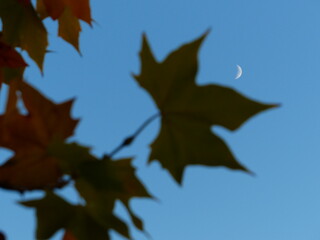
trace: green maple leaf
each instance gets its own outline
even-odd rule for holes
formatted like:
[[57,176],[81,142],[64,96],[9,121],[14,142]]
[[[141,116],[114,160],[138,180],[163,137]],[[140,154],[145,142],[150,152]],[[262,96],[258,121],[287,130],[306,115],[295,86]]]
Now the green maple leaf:
[[[114,161],[106,157],[101,160],[97,161],[86,162],[80,166],[79,177],[76,181],[76,187],[80,194],[86,201],[90,211],[97,221],[103,223],[108,219],[108,215],[112,209],[116,200],[120,200],[126,207],[133,223],[139,230],[144,231],[143,222],[134,214],[129,205],[130,198],[139,197],[151,198],[151,197],[143,185],[135,175],[135,170],[131,165],[131,159],[125,159]],[[130,238],[125,227],[118,224],[118,228],[112,227],[113,228],[125,237]]]
[[134,77],[141,86],[150,93],[159,108],[161,115],[161,127],[159,135],[151,145],[152,151],[148,162],[159,160],[163,167],[167,169],[177,182],[181,183],[184,169],[187,165],[196,164],[211,166],[224,166],[233,169],[237,169],[247,171],[245,167],[238,163],[227,146],[219,137],[212,133],[211,127],[217,125],[222,126],[230,130],[234,130],[240,127],[247,119],[260,112],[276,106],[259,103],[249,99],[229,88],[211,84],[204,86],[198,86],[195,80],[198,68],[198,62],[197,57],[199,48],[207,33],[194,41],[183,46],[171,53],[164,61],[160,62],[156,61],[149,46],[146,36],[143,37],[142,49],[140,53],[141,63],[141,74]]
[[36,209],[37,225],[36,235],[37,239],[48,239],[60,229],[64,229],[68,232],[71,232],[75,239],[80,240],[86,240],[90,239],[101,240],[109,240],[108,230],[112,227],[116,229],[123,226],[123,223],[111,213],[109,220],[110,221],[108,226],[102,225],[92,217],[86,206],[73,205],[51,192],[47,192],[45,198],[23,202],[19,203],[27,207],[31,207]]
[[130,238],[129,232],[127,227],[120,219],[116,219],[112,214],[115,201],[120,200],[126,207],[133,223],[139,230],[144,231],[143,222],[134,214],[129,205],[130,199],[134,197],[151,197],[143,185],[135,175],[135,170],[131,164],[131,159],[125,159],[114,161],[107,157],[99,160],[90,154],[90,148],[84,147],[76,143],[66,143],[59,141],[54,141],[48,148],[49,155],[57,159],[64,173],[73,176],[75,181],[75,187],[86,202],[86,209],[95,221],[107,228],[111,228],[126,237]]
[[62,228],[65,228],[68,224],[75,212],[73,206],[68,203],[59,197],[52,193],[48,193],[43,199],[21,202],[21,204],[27,207],[31,207],[36,208],[37,224],[37,229],[36,233],[37,239],[47,239],[51,237],[55,232]]

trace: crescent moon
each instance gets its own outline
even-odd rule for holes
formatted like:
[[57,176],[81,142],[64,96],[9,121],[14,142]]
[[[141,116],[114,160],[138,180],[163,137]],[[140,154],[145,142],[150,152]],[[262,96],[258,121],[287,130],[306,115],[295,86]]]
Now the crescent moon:
[[235,79],[239,79],[242,75],[243,72],[241,67],[238,65],[237,66],[237,73]]

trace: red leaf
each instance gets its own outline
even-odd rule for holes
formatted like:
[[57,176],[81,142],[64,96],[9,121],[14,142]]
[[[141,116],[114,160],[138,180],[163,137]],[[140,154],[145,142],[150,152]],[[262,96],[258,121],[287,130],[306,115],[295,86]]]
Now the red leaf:
[[28,66],[25,62],[21,56],[14,48],[0,40],[0,68],[5,67],[13,68],[24,67]]
[[14,48],[9,45],[5,43],[0,39],[0,89],[1,87],[2,82],[9,82],[15,78],[21,79],[24,69],[27,65],[21,56]]
[[77,238],[75,238],[75,237],[70,231],[66,231],[64,235],[62,240],[77,240]]
[[64,184],[61,179],[62,173],[57,159],[48,154],[47,149],[48,145],[54,140],[64,140],[73,134],[73,131],[76,126],[78,121],[70,118],[70,111],[73,100],[60,104],[56,104],[50,101],[29,85],[19,81],[19,90],[21,91],[23,103],[28,111],[27,115],[20,114],[16,106],[18,99],[16,93],[18,88],[11,83],[9,96],[6,111],[4,115],[0,115],[0,146],[13,150],[16,154],[0,167],[0,187],[19,191],[60,187]]

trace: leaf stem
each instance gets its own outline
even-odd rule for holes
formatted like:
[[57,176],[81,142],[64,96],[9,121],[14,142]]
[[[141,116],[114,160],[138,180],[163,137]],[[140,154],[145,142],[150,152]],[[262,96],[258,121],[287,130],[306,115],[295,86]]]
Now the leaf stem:
[[158,112],[147,119],[134,133],[134,134],[124,139],[124,141],[114,149],[111,153],[107,155],[110,159],[111,158],[117,153],[125,147],[126,147],[132,144],[132,143],[139,134],[154,120],[158,117],[162,115],[160,114],[162,113]]

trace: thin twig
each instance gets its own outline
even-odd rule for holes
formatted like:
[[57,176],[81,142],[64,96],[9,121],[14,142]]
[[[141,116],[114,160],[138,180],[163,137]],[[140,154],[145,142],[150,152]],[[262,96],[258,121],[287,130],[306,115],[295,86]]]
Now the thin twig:
[[107,155],[110,159],[111,158],[123,148],[129,146],[142,131],[155,119],[161,115],[160,113],[157,113],[147,119],[135,132],[134,134],[124,139],[124,141],[112,151],[111,152],[111,153]]

